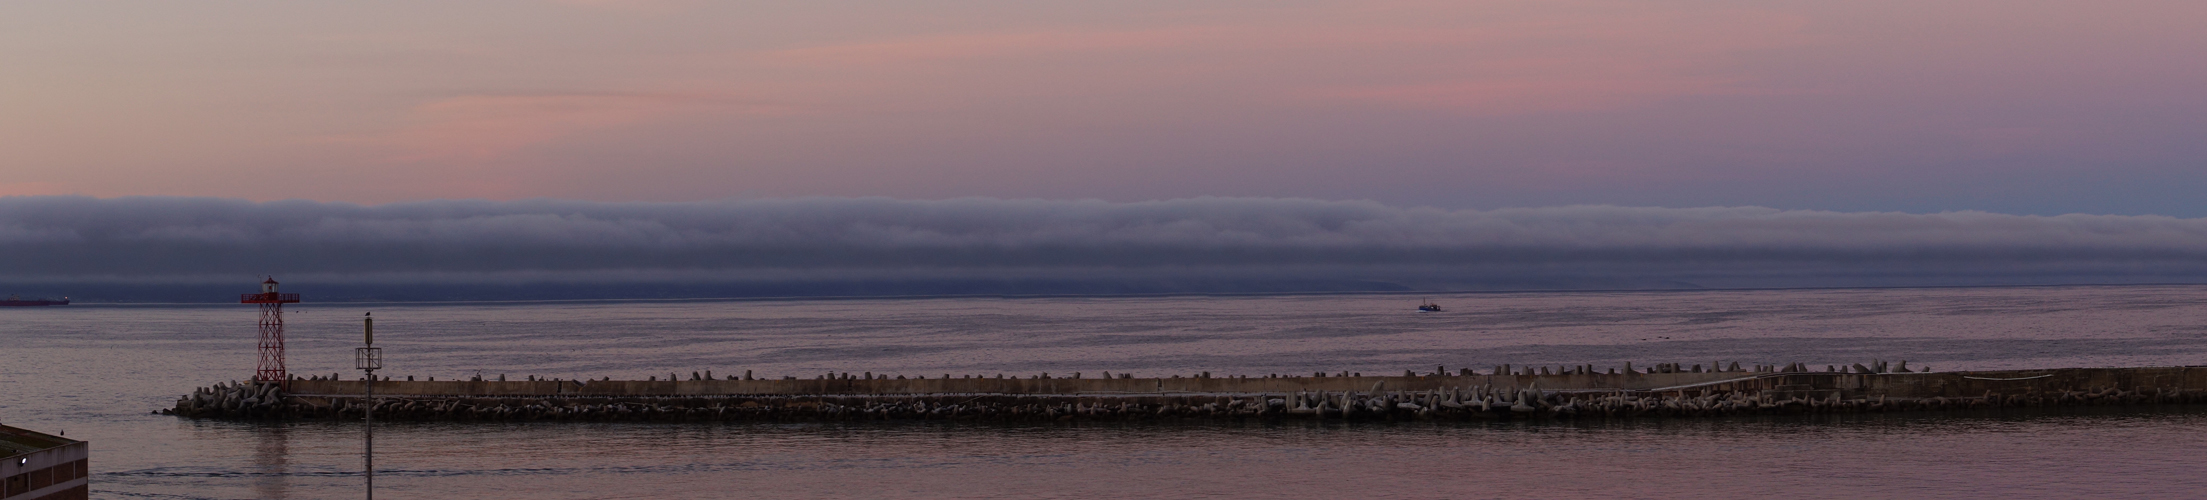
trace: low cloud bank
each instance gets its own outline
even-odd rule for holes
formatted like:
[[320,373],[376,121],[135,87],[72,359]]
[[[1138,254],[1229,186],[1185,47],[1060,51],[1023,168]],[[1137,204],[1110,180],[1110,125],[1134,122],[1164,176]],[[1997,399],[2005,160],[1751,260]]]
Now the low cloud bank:
[[[883,289],[875,285],[826,286],[833,283],[986,283],[976,293],[1120,291],[1313,291],[1358,289],[1665,288],[1701,286],[1809,286],[2197,282],[2207,275],[2207,220],[2151,216],[1853,213],[1740,207],[1658,208],[1595,206],[1457,211],[1298,199],[1206,198],[1137,203],[979,199],[916,201],[864,198],[817,198],[678,203],[444,200],[369,206],[301,201],[255,202],[201,198],[0,197],[0,282],[191,285],[271,274],[325,284],[366,287],[440,283],[485,286],[684,283],[688,286]],[[955,294],[932,284],[885,289]]]

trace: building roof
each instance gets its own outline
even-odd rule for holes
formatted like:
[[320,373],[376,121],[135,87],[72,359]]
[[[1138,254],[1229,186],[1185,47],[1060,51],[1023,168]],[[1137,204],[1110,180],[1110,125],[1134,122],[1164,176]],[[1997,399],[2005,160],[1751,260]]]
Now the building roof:
[[0,425],[0,458],[5,458],[28,454],[43,450],[60,447],[79,442],[65,438],[8,426]]

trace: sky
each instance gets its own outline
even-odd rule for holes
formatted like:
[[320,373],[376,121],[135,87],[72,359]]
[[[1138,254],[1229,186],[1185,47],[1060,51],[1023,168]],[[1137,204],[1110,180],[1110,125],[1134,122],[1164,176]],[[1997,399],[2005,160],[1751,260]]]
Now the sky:
[[2207,282],[2207,59],[2207,3],[2192,1],[1114,1],[768,2],[514,0],[454,2],[0,2],[0,256],[0,289],[111,300],[196,300],[267,274],[357,299],[1609,289]]
[[1584,205],[1873,212],[2207,216],[2198,194],[2207,184],[2206,4],[2194,1],[1742,1],[756,2],[753,1],[214,2],[8,1],[0,11],[0,196],[46,195],[199,197],[379,204],[410,201],[551,199],[621,203],[803,198],[1099,200],[1120,203],[1211,197],[1367,201],[1392,207],[1476,210]]

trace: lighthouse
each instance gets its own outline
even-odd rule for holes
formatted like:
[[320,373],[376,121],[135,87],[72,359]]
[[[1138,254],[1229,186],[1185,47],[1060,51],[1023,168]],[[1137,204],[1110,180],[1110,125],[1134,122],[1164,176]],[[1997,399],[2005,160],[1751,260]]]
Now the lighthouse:
[[284,356],[284,330],[282,304],[300,302],[300,295],[295,293],[278,293],[278,281],[269,276],[261,285],[261,293],[241,294],[241,303],[260,304],[259,331],[259,359],[253,380],[264,382],[280,382],[287,378]]

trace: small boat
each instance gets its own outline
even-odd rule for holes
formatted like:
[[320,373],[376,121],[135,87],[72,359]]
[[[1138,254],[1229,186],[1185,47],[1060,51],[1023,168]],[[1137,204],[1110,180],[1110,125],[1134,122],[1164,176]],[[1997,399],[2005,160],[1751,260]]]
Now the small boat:
[[35,299],[25,300],[16,295],[9,295],[5,301],[0,301],[0,307],[11,306],[40,306],[67,305],[71,302],[65,297],[57,301],[48,299]]
[[1419,311],[1424,312],[1438,312],[1442,311],[1442,308],[1436,304],[1426,300],[1418,308]]

